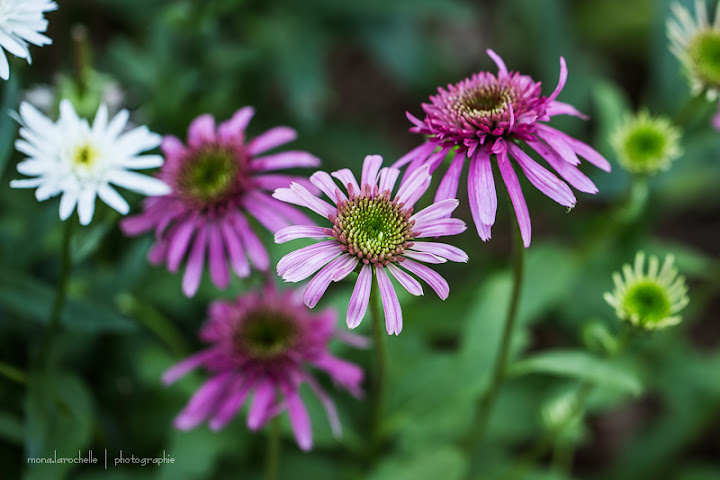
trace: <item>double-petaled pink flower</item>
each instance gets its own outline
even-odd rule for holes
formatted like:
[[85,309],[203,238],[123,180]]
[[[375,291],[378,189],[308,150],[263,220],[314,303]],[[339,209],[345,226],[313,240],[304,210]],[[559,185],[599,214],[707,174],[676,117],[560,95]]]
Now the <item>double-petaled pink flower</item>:
[[[358,326],[366,313],[372,286],[372,277],[376,278],[385,313],[386,330],[390,334],[399,334],[402,329],[402,311],[390,277],[394,277],[411,295],[423,295],[422,286],[411,274],[423,279],[443,300],[449,295],[449,286],[443,277],[422,263],[438,264],[448,261],[465,262],[469,259],[462,250],[447,244],[423,241],[417,239],[460,234],[467,228],[460,219],[448,218],[458,205],[456,199],[446,199],[413,214],[413,207],[430,185],[431,179],[427,166],[416,169],[400,186],[395,196],[392,192],[400,172],[397,168],[381,168],[382,157],[375,155],[365,157],[360,184],[348,169],[342,169],[331,174],[319,170],[310,177],[310,181],[332,201],[332,205],[314,195],[299,183],[292,183],[290,187],[277,189],[273,195],[276,199],[306,207],[329,220],[330,226],[299,225],[286,227],[275,234],[275,241],[281,243],[300,238],[325,238],[325,240],[287,254],[277,265],[278,274],[290,282],[299,282],[318,272],[308,284],[304,294],[305,304],[311,308],[317,304],[331,282],[338,282],[359,268],[359,273],[347,312],[347,324],[351,328]],[[332,177],[340,181],[347,195],[339,188]]]
[[610,165],[601,155],[589,146],[544,123],[556,115],[584,116],[571,105],[555,100],[564,86],[567,78],[566,61],[561,57],[561,70],[558,85],[549,97],[540,96],[541,84],[530,77],[516,72],[509,72],[502,59],[491,50],[486,51],[498,66],[498,75],[483,71],[446,89],[438,88],[438,94],[429,98],[431,103],[422,105],[426,115],[423,121],[407,113],[408,118],[415,125],[409,131],[427,136],[426,142],[399,159],[393,166],[400,168],[407,164],[407,175],[426,164],[432,173],[453,149],[456,153],[437,191],[435,202],[456,197],[459,180],[465,159],[469,160],[468,194],[472,216],[479,235],[484,240],[488,240],[496,217],[497,199],[492,164],[494,159],[512,202],[525,246],[529,246],[531,237],[531,223],[526,203],[511,160],[515,161],[532,184],[547,196],[566,207],[573,207],[577,200],[568,185],[534,160],[522,146],[527,146],[534,151],[569,184],[580,191],[595,194],[598,188],[577,167],[580,163],[579,156],[603,170],[610,171]]
[[[312,430],[310,418],[299,394],[300,385],[306,382],[325,407],[333,432],[338,436],[341,432],[341,426],[334,403],[309,371],[310,367],[326,372],[336,384],[358,397],[362,395],[363,371],[357,366],[331,354],[328,349],[329,342],[335,335],[336,314],[330,308],[316,315],[303,306],[300,292],[296,290],[277,291],[274,287],[267,287],[262,291],[245,294],[234,301],[216,301],[209,306],[209,318],[200,331],[199,337],[210,346],[167,370],[162,379],[168,385],[195,368],[202,367],[212,376],[195,393],[174,422],[178,429],[190,429],[206,421],[213,430],[221,429],[230,422],[252,395],[247,416],[247,425],[252,430],[257,430],[276,416],[287,410],[296,441],[302,450],[309,450],[312,446]],[[356,346],[363,346],[366,339],[345,333],[342,337]]]
[[155,264],[166,262],[170,272],[176,272],[185,259],[186,263],[182,286],[185,296],[194,296],[199,286],[207,257],[211,281],[218,287],[225,288],[230,281],[229,262],[237,276],[244,277],[250,275],[250,261],[258,270],[267,270],[269,263],[267,251],[247,220],[248,214],[273,233],[289,225],[306,223],[310,220],[295,208],[272,198],[268,193],[293,181],[308,184],[300,177],[268,172],[296,167],[314,167],[319,165],[319,159],[304,151],[288,151],[271,154],[267,152],[296,138],[296,131],[287,127],[276,127],[248,141],[245,135],[246,128],[254,112],[251,107],[243,107],[232,118],[216,127],[213,116],[203,115],[193,121],[188,130],[188,146],[184,145],[178,138],[171,136],[164,137],[161,147],[166,160],[158,176],[173,189],[169,195],[148,199],[144,204],[144,213],[122,221],[121,226],[126,234],[135,235],[154,229],[157,240],[149,254],[150,261]]

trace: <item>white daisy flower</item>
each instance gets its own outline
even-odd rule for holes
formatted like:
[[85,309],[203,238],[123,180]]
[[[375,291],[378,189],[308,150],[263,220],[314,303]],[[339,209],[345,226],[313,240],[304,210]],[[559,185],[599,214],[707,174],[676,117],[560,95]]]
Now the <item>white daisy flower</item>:
[[29,157],[17,165],[17,171],[32,178],[11,181],[10,186],[14,188],[37,188],[35,193],[38,202],[62,194],[59,213],[62,220],[68,219],[77,205],[81,225],[87,225],[92,220],[96,196],[123,215],[129,212],[129,205],[110,184],[116,185],[150,196],[170,194],[170,188],[161,180],[128,170],[160,167],[164,161],[161,155],[140,155],[140,153],[158,147],[161,142],[161,136],[151,132],[144,125],[123,133],[129,117],[128,110],[122,110],[108,123],[108,107],[103,103],[98,110],[91,128],[87,120],[79,118],[69,100],[62,100],[60,104],[60,117],[55,124],[27,102],[21,103],[17,120],[21,124],[20,133],[21,138],[15,142],[16,149]]
[[0,0],[0,48],[0,79],[9,80],[9,64],[4,50],[31,63],[31,57],[28,47],[29,43],[40,46],[51,44],[53,40],[40,33],[46,31],[48,24],[47,20],[43,17],[44,12],[52,11],[57,9],[57,5],[54,1],[46,0]]

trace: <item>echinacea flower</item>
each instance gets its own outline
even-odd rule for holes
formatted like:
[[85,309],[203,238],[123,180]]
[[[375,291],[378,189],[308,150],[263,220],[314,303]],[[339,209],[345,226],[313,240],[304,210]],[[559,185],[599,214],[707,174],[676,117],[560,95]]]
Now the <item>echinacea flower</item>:
[[288,225],[309,222],[308,218],[295,208],[272,198],[267,192],[289,185],[291,181],[308,183],[299,177],[267,172],[297,167],[314,167],[319,165],[319,159],[304,151],[287,151],[270,154],[265,153],[295,139],[297,132],[287,127],[275,127],[252,139],[246,139],[245,130],[254,113],[253,107],[245,107],[238,110],[231,119],[216,127],[214,117],[206,114],[195,119],[188,128],[188,146],[175,137],[166,135],[161,146],[167,160],[158,176],[173,189],[167,196],[148,199],[144,204],[144,212],[122,222],[121,227],[127,235],[136,235],[154,229],[157,241],[148,255],[153,264],[166,262],[169,271],[176,272],[183,260],[188,257],[181,289],[190,298],[198,290],[207,256],[211,281],[219,288],[227,287],[230,280],[228,261],[239,278],[250,275],[250,261],[258,270],[268,270],[269,255],[245,216],[251,216],[273,233]]
[[277,273],[288,282],[299,282],[318,272],[305,288],[304,302],[311,309],[317,304],[331,282],[338,282],[359,268],[359,273],[347,312],[347,324],[349,328],[357,327],[366,313],[374,276],[376,279],[385,314],[387,334],[399,334],[402,329],[402,313],[399,301],[390,279],[391,275],[412,295],[423,295],[422,286],[410,273],[422,278],[444,301],[449,293],[449,287],[444,278],[420,262],[438,264],[448,261],[467,262],[468,256],[457,247],[441,243],[422,241],[417,239],[460,234],[467,228],[463,221],[448,217],[459,204],[455,199],[444,200],[413,214],[413,207],[430,185],[431,179],[427,166],[418,169],[402,183],[394,196],[392,192],[400,172],[395,168],[382,168],[382,156],[370,155],[364,159],[360,184],[348,168],[331,173],[341,183],[347,194],[342,191],[328,173],[319,170],[310,177],[310,181],[332,201],[333,205],[312,194],[302,185],[294,183],[288,188],[277,189],[273,195],[283,201],[303,206],[328,219],[330,227],[303,225],[288,226],[275,234],[275,242],[281,243],[300,238],[325,238],[325,240],[289,253],[278,262]]
[[140,154],[145,151],[158,147],[162,138],[143,125],[123,133],[129,117],[128,110],[121,111],[109,121],[107,107],[103,103],[98,109],[91,127],[86,119],[79,118],[69,100],[62,100],[60,104],[60,117],[55,124],[28,103],[21,103],[17,119],[21,126],[19,133],[22,138],[15,142],[16,149],[29,157],[17,165],[18,172],[33,178],[10,181],[10,186],[14,188],[37,188],[35,194],[38,201],[43,201],[62,193],[59,210],[61,221],[69,218],[76,206],[81,225],[89,225],[94,213],[96,196],[123,215],[129,212],[129,205],[110,184],[118,186],[146,195],[162,195],[169,192],[169,187],[159,180],[130,170],[159,167],[163,162],[162,156]]
[[[300,293],[296,290],[277,291],[274,287],[267,287],[261,291],[244,294],[233,301],[216,301],[209,305],[207,320],[198,334],[209,347],[191,356],[168,370],[163,376],[163,381],[168,385],[195,368],[202,367],[212,376],[196,392],[175,420],[175,426],[180,429],[190,429],[206,421],[213,430],[221,429],[230,422],[252,395],[247,416],[247,425],[252,430],[257,430],[276,416],[287,410],[296,440],[301,449],[308,450],[312,447],[312,429],[310,419],[299,393],[300,386],[304,383],[308,385],[325,407],[333,432],[338,436],[341,432],[341,426],[334,403],[315,379],[309,368],[321,370],[327,373],[335,383],[357,397],[362,396],[363,369],[331,354],[328,348],[329,341],[335,337],[335,312],[330,308],[316,315],[303,306]],[[362,346],[363,337],[354,338],[346,336],[356,346]]]
[[578,155],[603,170],[610,171],[610,164],[597,152],[586,144],[544,123],[556,115],[584,116],[571,105],[555,100],[564,86],[567,78],[567,68],[564,58],[560,58],[561,70],[558,85],[548,98],[540,95],[541,84],[530,77],[516,72],[509,72],[502,59],[491,50],[486,51],[498,66],[498,75],[483,71],[445,89],[438,87],[438,94],[429,98],[431,103],[422,105],[426,115],[423,121],[407,112],[407,117],[415,125],[409,131],[425,135],[426,142],[399,159],[393,166],[399,168],[408,164],[406,176],[423,165],[429,165],[431,174],[452,150],[455,156],[440,184],[435,198],[436,202],[457,196],[458,183],[465,159],[469,159],[468,194],[471,213],[480,238],[486,241],[491,238],[491,228],[496,219],[497,198],[493,173],[493,162],[497,165],[512,202],[525,246],[529,246],[531,238],[531,224],[527,206],[512,163],[519,165],[528,180],[543,193],[563,206],[574,207],[576,199],[568,185],[534,160],[522,147],[526,146],[533,150],[568,183],[580,191],[593,194],[598,191],[594,183],[577,168],[580,163]]
[[619,164],[627,171],[638,174],[652,175],[669,168],[672,162],[683,154],[679,144],[681,136],[681,129],[673,126],[669,119],[662,117],[651,117],[648,112],[643,110],[636,115],[628,115],[621,124],[617,126],[611,137],[611,143],[618,157]]
[[693,18],[688,9],[678,3],[674,3],[670,6],[675,16],[667,21],[667,32],[671,43],[670,50],[681,62],[690,80],[692,92],[696,95],[705,92],[709,100],[716,100],[720,94],[720,42],[720,2],[716,2],[716,8],[714,20],[710,24],[708,11],[704,0],[695,0],[695,18]]
[[31,64],[31,57],[28,47],[29,43],[39,46],[51,44],[52,40],[41,33],[47,30],[48,23],[43,14],[57,9],[57,5],[54,1],[46,0],[1,0],[0,5],[0,48],[0,79],[9,80],[9,65],[5,50],[20,58],[26,59]]
[[674,260],[674,255],[667,255],[661,267],[658,258],[654,256],[650,257],[648,264],[648,273],[644,272],[645,254],[641,251],[636,254],[634,265],[625,264],[622,268],[624,279],[618,271],[613,274],[615,288],[612,293],[606,292],[603,297],[614,309],[619,319],[629,322],[634,327],[645,330],[656,330],[675,325],[681,322],[681,317],[676,314],[688,304],[687,289],[684,277],[678,275],[677,269],[673,266]]

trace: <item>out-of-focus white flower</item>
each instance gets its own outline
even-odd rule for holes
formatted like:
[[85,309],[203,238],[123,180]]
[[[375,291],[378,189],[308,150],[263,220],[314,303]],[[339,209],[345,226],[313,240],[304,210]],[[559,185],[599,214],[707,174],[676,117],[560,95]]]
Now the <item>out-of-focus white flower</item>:
[[0,0],[0,48],[0,79],[9,80],[9,66],[5,51],[6,50],[16,56],[25,59],[31,64],[31,57],[28,47],[29,43],[40,46],[51,44],[52,40],[41,33],[46,31],[48,23],[44,16],[45,12],[56,10],[58,5],[53,1],[45,0]]

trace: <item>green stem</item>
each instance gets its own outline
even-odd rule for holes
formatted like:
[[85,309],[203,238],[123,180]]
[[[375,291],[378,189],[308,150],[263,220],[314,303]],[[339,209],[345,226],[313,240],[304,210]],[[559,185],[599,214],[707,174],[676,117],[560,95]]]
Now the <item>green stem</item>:
[[506,372],[512,337],[521,295],[521,289],[523,281],[525,248],[518,228],[515,227],[515,240],[513,250],[513,288],[501,339],[488,389],[479,402],[474,421],[470,431],[468,444],[470,456],[477,451],[482,442],[491,414]]
[[0,375],[1,375],[13,381],[24,385],[27,384],[27,374],[21,370],[15,367],[4,362],[0,362]]
[[267,444],[265,476],[265,480],[276,480],[278,476],[280,457],[281,444],[280,437],[280,428],[279,417],[275,417],[270,423],[270,430],[268,435]]
[[61,261],[60,274],[58,284],[44,343],[40,353],[41,357],[41,366],[48,361],[53,342],[59,328],[61,313],[65,303],[71,263],[70,245],[73,223],[72,218],[65,221],[63,233],[61,249]]
[[381,430],[384,397],[386,370],[386,354],[384,341],[385,331],[380,311],[380,299],[378,293],[379,287],[376,283],[371,289],[369,301],[373,334],[373,348],[375,355],[375,362],[376,376],[374,386],[372,427],[373,445],[373,450],[378,452],[382,435]]

